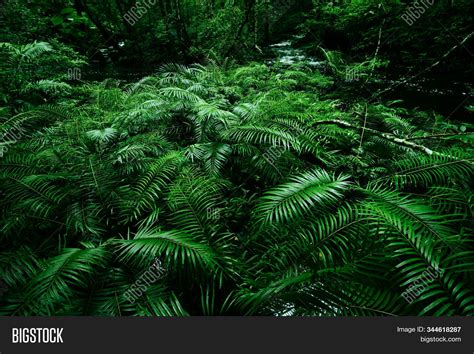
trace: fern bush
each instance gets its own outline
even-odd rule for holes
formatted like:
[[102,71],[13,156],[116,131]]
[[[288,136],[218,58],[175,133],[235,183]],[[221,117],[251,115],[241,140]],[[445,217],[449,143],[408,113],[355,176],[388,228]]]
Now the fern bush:
[[[25,90],[42,90],[59,96],[30,109],[0,111],[2,128],[21,127],[24,133],[12,141],[1,140],[3,155],[0,161],[0,198],[1,276],[8,288],[0,302],[1,315],[183,316],[188,315],[305,315],[326,316],[355,315],[474,315],[474,266],[472,210],[473,163],[472,125],[465,124],[463,134],[429,115],[400,108],[398,104],[335,101],[332,90],[337,79],[313,69],[296,66],[282,72],[260,64],[225,69],[213,64],[188,66],[166,65],[156,74],[129,85],[115,80],[71,86],[44,81],[25,85]],[[123,295],[158,258],[167,274],[143,290],[143,295],[132,303]],[[413,302],[407,302],[403,294],[429,269],[436,269],[438,276],[423,284]],[[18,60],[50,48],[37,43],[30,48],[5,46]],[[70,94],[78,99],[61,99]]]

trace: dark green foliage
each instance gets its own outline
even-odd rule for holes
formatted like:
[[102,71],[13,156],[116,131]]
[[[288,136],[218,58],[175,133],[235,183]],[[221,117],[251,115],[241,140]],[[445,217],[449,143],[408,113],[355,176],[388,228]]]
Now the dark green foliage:
[[[288,314],[301,315],[474,314],[472,234],[472,209],[473,149],[466,141],[435,138],[441,132],[434,120],[418,121],[407,112],[377,104],[364,106],[357,103],[343,108],[324,98],[324,93],[314,81],[322,74],[310,71],[291,75],[298,86],[313,87],[313,91],[296,91],[274,83],[279,74],[261,66],[224,71],[215,66],[167,66],[157,76],[146,78],[128,89],[111,83],[76,88],[89,97],[82,105],[57,103],[4,117],[25,128],[26,133],[10,146],[0,162],[2,201],[1,218],[2,242],[9,250],[3,254],[2,276],[10,287],[2,301],[2,314],[184,315],[189,314]],[[154,284],[132,305],[123,295],[158,256],[168,273]],[[402,293],[430,267],[443,272],[425,286],[414,303],[405,302]],[[245,89],[250,79],[253,86],[272,86],[271,93]],[[365,137],[360,137],[366,119]],[[255,70],[261,71],[263,76],[257,79]],[[433,139],[423,137],[427,130]]]
[[[407,4],[399,1],[373,2],[297,1],[159,1],[131,25],[124,17],[136,1],[30,1],[28,6],[8,0],[1,9],[4,25],[0,31],[0,250],[0,315],[186,316],[191,315],[348,316],[449,315],[474,315],[474,226],[473,221],[474,125],[456,120],[461,109],[472,113],[472,105],[465,91],[454,113],[443,115],[430,105],[425,110],[398,99],[397,87],[429,73],[466,74],[471,68],[459,52],[470,47],[468,1],[435,4],[412,28],[399,22]],[[291,33],[294,44],[313,56],[289,65],[272,59],[269,46]],[[90,69],[104,70],[110,63],[140,66],[137,80],[120,80],[107,73],[101,82],[92,81]],[[442,44],[449,35],[436,32],[434,16],[460,39],[458,43]],[[17,25],[20,17],[31,33]],[[427,35],[435,39],[432,45],[425,44]],[[143,276],[154,278],[144,285]],[[443,10],[453,15],[444,19]],[[389,101],[386,91],[396,96]]]

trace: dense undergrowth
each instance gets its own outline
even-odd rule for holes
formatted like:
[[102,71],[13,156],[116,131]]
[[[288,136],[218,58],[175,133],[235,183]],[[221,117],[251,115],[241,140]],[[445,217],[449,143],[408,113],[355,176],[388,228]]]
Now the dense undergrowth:
[[[250,315],[474,315],[474,264],[472,210],[473,154],[472,125],[455,123],[431,112],[407,110],[398,102],[369,101],[355,95],[343,99],[341,80],[333,70],[319,71],[301,64],[283,68],[254,64],[243,66],[164,65],[157,74],[129,84],[115,80],[69,84],[60,76],[48,80],[31,74],[27,76],[8,74],[10,86],[4,92],[0,121],[5,132],[0,163],[0,235],[2,246],[0,266],[6,289],[0,303],[1,315]],[[60,51],[42,42],[25,47],[3,46],[9,74],[26,65],[34,72],[44,67],[37,60]],[[167,274],[143,291],[143,295],[132,303],[123,295],[158,257]],[[437,275],[424,284],[413,303],[407,302],[404,294],[430,268]]]

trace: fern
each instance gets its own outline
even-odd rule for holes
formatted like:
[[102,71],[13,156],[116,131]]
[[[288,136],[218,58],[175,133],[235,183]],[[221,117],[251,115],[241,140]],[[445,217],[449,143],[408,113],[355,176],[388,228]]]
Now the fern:
[[[60,77],[35,77],[29,81],[18,71],[5,107],[0,109],[2,155],[0,162],[0,236],[4,250],[0,253],[1,276],[8,288],[0,300],[1,315],[178,316],[197,315],[350,316],[437,315],[472,315],[474,310],[472,232],[472,125],[459,125],[417,110],[402,108],[401,102],[361,102],[359,96],[339,91],[346,68],[361,68],[366,80],[382,62],[369,60],[351,66],[342,55],[326,51],[333,72],[300,64],[285,68],[254,63],[247,66],[192,65],[171,64],[133,84],[110,78],[102,82],[62,82]],[[1,44],[2,57],[11,58],[1,66],[16,69],[18,65],[33,65],[55,53],[46,45],[38,43],[27,46]],[[158,260],[167,272],[141,290],[132,302],[125,295]],[[407,290],[418,284],[427,270],[438,270],[409,302],[405,299]],[[13,103],[12,96],[25,100]],[[16,129],[22,134],[7,135]]]
[[293,178],[291,182],[282,185],[268,192],[262,197],[262,201],[257,210],[259,217],[266,223],[288,221],[309,213],[312,208],[316,206],[324,206],[333,203],[342,197],[342,192],[349,187],[348,176],[331,176],[327,172],[314,170]]

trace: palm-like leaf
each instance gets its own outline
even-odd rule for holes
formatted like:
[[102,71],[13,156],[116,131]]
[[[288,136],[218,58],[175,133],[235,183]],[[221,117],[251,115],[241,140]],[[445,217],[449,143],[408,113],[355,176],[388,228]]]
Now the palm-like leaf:
[[261,202],[256,211],[259,218],[266,223],[289,221],[302,216],[308,213],[316,206],[326,206],[340,199],[343,195],[342,193],[349,187],[348,176],[333,176],[322,170],[313,170],[292,178],[291,182],[286,183],[269,191],[262,197]]
[[167,265],[177,269],[184,267],[189,267],[190,271],[195,272],[201,269],[212,271],[217,266],[217,256],[209,246],[198,241],[190,235],[180,231],[160,231],[152,229],[149,230],[145,229],[136,234],[133,240],[121,240],[117,241],[120,248],[120,259],[124,262],[135,263],[144,267],[152,262],[150,261],[157,257],[163,257]]

